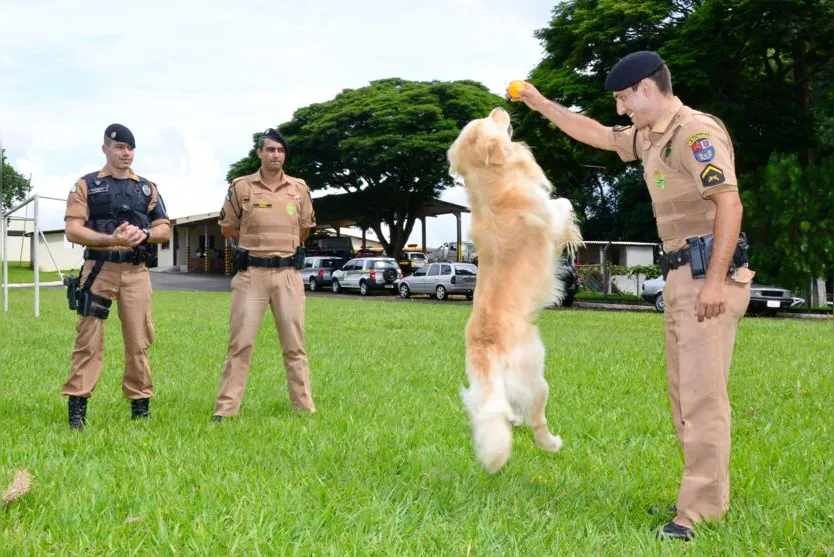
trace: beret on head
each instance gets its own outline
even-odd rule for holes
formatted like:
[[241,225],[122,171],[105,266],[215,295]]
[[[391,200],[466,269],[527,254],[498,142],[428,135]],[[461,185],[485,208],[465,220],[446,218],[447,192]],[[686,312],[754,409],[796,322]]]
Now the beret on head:
[[287,158],[289,155],[289,148],[288,143],[285,137],[277,130],[273,128],[267,128],[262,135],[263,139],[269,139],[277,142],[282,144],[284,148]]
[[105,137],[112,141],[117,142],[128,144],[131,148],[135,148],[135,139],[133,133],[125,126],[117,123],[113,123],[107,127],[104,133]]
[[631,87],[635,85],[645,78],[655,73],[665,62],[657,53],[650,51],[639,51],[628,55],[619,60],[611,70],[605,80],[605,89],[608,91],[620,91]]

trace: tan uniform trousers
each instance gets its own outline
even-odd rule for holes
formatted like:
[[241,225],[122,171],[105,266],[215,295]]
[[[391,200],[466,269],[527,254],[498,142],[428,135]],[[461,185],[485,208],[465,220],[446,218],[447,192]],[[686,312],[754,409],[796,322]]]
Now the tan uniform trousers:
[[[128,399],[151,398],[154,394],[147,352],[154,339],[154,330],[151,318],[151,284],[148,268],[142,264],[104,262],[91,287],[92,293],[116,301],[123,336],[125,364],[123,379],[123,391]],[[70,376],[62,390],[62,394],[83,397],[90,397],[99,379],[103,363],[105,325],[113,316],[115,306],[111,305],[108,320],[103,320],[93,316],[79,317],[77,321],[75,343],[73,351]],[[87,261],[83,266],[80,281],[81,287],[85,283],[95,262]]]
[[231,283],[230,341],[215,407],[215,415],[228,416],[237,414],[243,396],[250,367],[253,349],[268,305],[271,306],[283,351],[283,359],[291,405],[298,408],[315,411],[311,393],[309,365],[304,344],[305,306],[305,292],[300,273],[293,267],[275,268],[250,267],[235,276]]
[[668,391],[674,422],[684,457],[684,471],[678,498],[676,523],[691,528],[695,522],[720,518],[729,508],[729,467],[731,440],[731,411],[727,388],[737,326],[746,311],[750,297],[750,286],[727,279],[725,312],[718,317],[698,322],[696,315],[696,301],[698,293],[705,283],[705,279],[693,279],[688,264],[669,272],[664,288]]

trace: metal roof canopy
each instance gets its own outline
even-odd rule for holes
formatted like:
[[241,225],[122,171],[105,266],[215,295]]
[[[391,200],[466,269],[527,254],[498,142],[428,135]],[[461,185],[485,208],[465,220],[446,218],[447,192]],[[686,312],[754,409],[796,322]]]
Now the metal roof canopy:
[[[367,223],[367,209],[370,204],[363,190],[359,192],[328,195],[313,199],[316,218],[318,228],[329,227],[346,227],[355,226],[361,228],[363,222]],[[423,203],[419,210],[414,216],[418,218],[435,217],[449,214],[456,215],[470,212],[467,207],[438,199],[432,198]]]
[[[358,193],[335,194],[314,198],[313,200],[317,223],[317,228],[336,227],[347,227],[356,226],[361,228],[360,224],[365,218],[365,213],[362,209],[366,206],[362,194]],[[423,204],[416,217],[435,217],[450,214],[470,213],[469,209],[464,206],[434,198],[432,198]],[[219,220],[219,211],[201,214],[184,216],[172,219],[172,225],[200,224],[206,221],[214,221]]]

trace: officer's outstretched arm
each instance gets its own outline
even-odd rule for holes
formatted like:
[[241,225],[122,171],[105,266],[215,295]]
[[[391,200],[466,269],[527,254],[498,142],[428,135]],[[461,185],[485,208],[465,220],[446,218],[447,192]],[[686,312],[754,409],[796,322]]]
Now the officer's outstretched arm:
[[531,84],[525,82],[525,86],[518,91],[520,98],[511,100],[515,102],[523,101],[528,107],[540,113],[557,126],[566,134],[576,140],[600,149],[612,151],[616,148],[612,138],[612,129],[592,119],[572,111],[565,107],[547,99]]

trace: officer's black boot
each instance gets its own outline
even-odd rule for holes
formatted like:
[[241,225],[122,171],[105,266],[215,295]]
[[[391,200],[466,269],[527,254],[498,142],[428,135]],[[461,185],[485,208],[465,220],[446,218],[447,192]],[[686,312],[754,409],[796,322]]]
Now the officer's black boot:
[[137,420],[135,419],[150,418],[149,403],[149,397],[144,399],[139,399],[131,400],[131,413],[132,419]]
[[86,420],[87,398],[75,396],[68,396],[68,414],[70,427],[74,430],[82,431],[86,424]]

